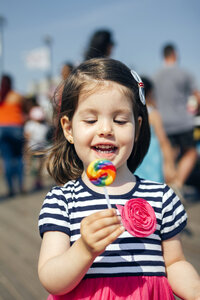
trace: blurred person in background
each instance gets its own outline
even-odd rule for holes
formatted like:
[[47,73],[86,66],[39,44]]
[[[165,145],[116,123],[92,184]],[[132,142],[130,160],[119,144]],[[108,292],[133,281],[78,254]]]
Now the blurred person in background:
[[27,154],[28,153],[30,153],[30,156],[28,156],[27,163],[30,164],[30,170],[33,170],[34,176],[34,189],[37,190],[43,188],[43,170],[44,162],[43,155],[39,154],[36,153],[48,146],[48,141],[47,137],[49,129],[49,126],[45,120],[45,114],[42,108],[38,105],[32,107],[29,113],[29,120],[25,123],[24,130],[24,134],[26,141]]
[[110,57],[112,53],[114,45],[115,45],[112,34],[111,30],[101,29],[94,32],[89,41],[88,46],[85,52],[84,56],[84,60],[101,57]]
[[59,71],[59,75],[55,82],[52,85],[50,90],[48,90],[48,97],[51,102],[55,95],[55,93],[57,94],[57,98],[60,98],[62,94],[64,82],[67,79],[74,67],[74,65],[71,61],[67,61],[63,63],[62,64]]
[[178,65],[178,57],[176,49],[173,44],[167,44],[163,49],[163,54],[164,64],[154,77],[155,95],[157,106],[162,118],[165,130],[173,148],[177,163],[177,175],[173,187],[176,191],[181,193],[183,192],[182,188],[193,169],[197,161],[197,152],[195,142],[193,137],[194,123],[194,117],[187,110],[188,97],[193,94],[199,103],[200,97],[194,78],[186,71]]
[[72,63],[70,62],[66,62],[62,65],[61,72],[61,76],[63,80],[66,80],[70,74],[74,67]]
[[24,120],[23,109],[24,99],[22,95],[13,90],[13,81],[11,76],[7,75],[3,75],[1,80],[0,93],[0,153],[2,157],[3,161],[4,171],[6,181],[8,189],[8,195],[13,196],[16,192],[17,185],[20,193],[24,193],[24,178],[23,155],[24,139],[23,132]]
[[24,104],[23,109],[25,117],[25,123],[28,119],[29,121],[29,115],[30,111],[32,108],[33,107],[38,105],[38,101],[37,97],[38,98],[36,94],[32,94],[28,95],[25,95],[24,98]]
[[[63,63],[61,67],[60,74],[57,84],[53,87],[53,89],[49,95],[49,99],[52,105],[56,105],[58,108],[59,109],[61,102],[62,95],[63,89],[65,82],[74,68],[74,64],[70,61],[67,61]],[[55,128],[55,124],[53,124],[50,120],[48,135],[47,133],[47,137],[50,143],[53,140]],[[53,100],[57,99],[56,100],[56,101]]]
[[142,163],[137,170],[136,173],[138,176],[143,178],[153,180],[153,181],[170,183],[174,181],[176,177],[176,171],[174,159],[173,152],[170,142],[167,137],[163,126],[161,117],[159,112],[156,108],[153,93],[153,83],[150,79],[146,77],[141,77],[142,81],[144,85],[144,87],[146,102],[147,107],[151,132],[151,139],[149,149]]

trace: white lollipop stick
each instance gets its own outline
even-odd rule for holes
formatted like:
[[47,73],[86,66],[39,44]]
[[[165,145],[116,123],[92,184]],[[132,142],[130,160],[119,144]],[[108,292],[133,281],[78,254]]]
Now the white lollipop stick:
[[107,202],[108,209],[109,209],[113,208],[111,206],[109,197],[107,191],[106,186],[103,186],[106,200]]

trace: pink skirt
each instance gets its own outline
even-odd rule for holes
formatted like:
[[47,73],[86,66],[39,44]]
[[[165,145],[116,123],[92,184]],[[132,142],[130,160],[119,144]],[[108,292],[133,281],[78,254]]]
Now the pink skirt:
[[166,277],[148,276],[134,276],[132,277],[118,277],[94,278],[82,280],[77,287],[70,292],[66,294],[61,296],[57,296],[49,295],[48,300],[107,300],[131,300],[135,299],[140,300],[174,300],[173,292]]

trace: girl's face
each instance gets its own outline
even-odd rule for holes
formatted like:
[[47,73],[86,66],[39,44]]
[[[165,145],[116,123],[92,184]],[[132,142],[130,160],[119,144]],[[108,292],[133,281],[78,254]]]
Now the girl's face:
[[65,115],[61,120],[61,122],[65,136],[69,140],[73,141],[75,149],[84,166],[85,171],[90,163],[91,162],[96,159],[101,159],[103,158],[112,161],[116,168],[128,169],[127,166],[127,161],[132,151],[135,138],[135,122],[133,114],[131,101],[125,93],[125,88],[116,83],[106,82],[104,85],[91,94],[81,94],[78,101],[78,105],[71,122],[70,122]]

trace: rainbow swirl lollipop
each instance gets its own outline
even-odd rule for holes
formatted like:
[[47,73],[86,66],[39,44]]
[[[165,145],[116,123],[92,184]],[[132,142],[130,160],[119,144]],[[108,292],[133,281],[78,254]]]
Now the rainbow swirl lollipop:
[[111,184],[115,179],[116,175],[116,169],[114,165],[113,165],[111,161],[104,159],[98,159],[90,163],[87,169],[87,175],[90,180],[94,185],[99,186],[103,186],[106,200],[107,201],[107,205],[109,209],[112,208],[110,202],[106,187],[106,186]]
[[114,165],[113,165],[111,161],[104,159],[98,159],[90,163],[87,169],[87,175],[90,180],[94,185],[99,186],[107,186],[111,184],[115,180],[116,174],[116,169]]

